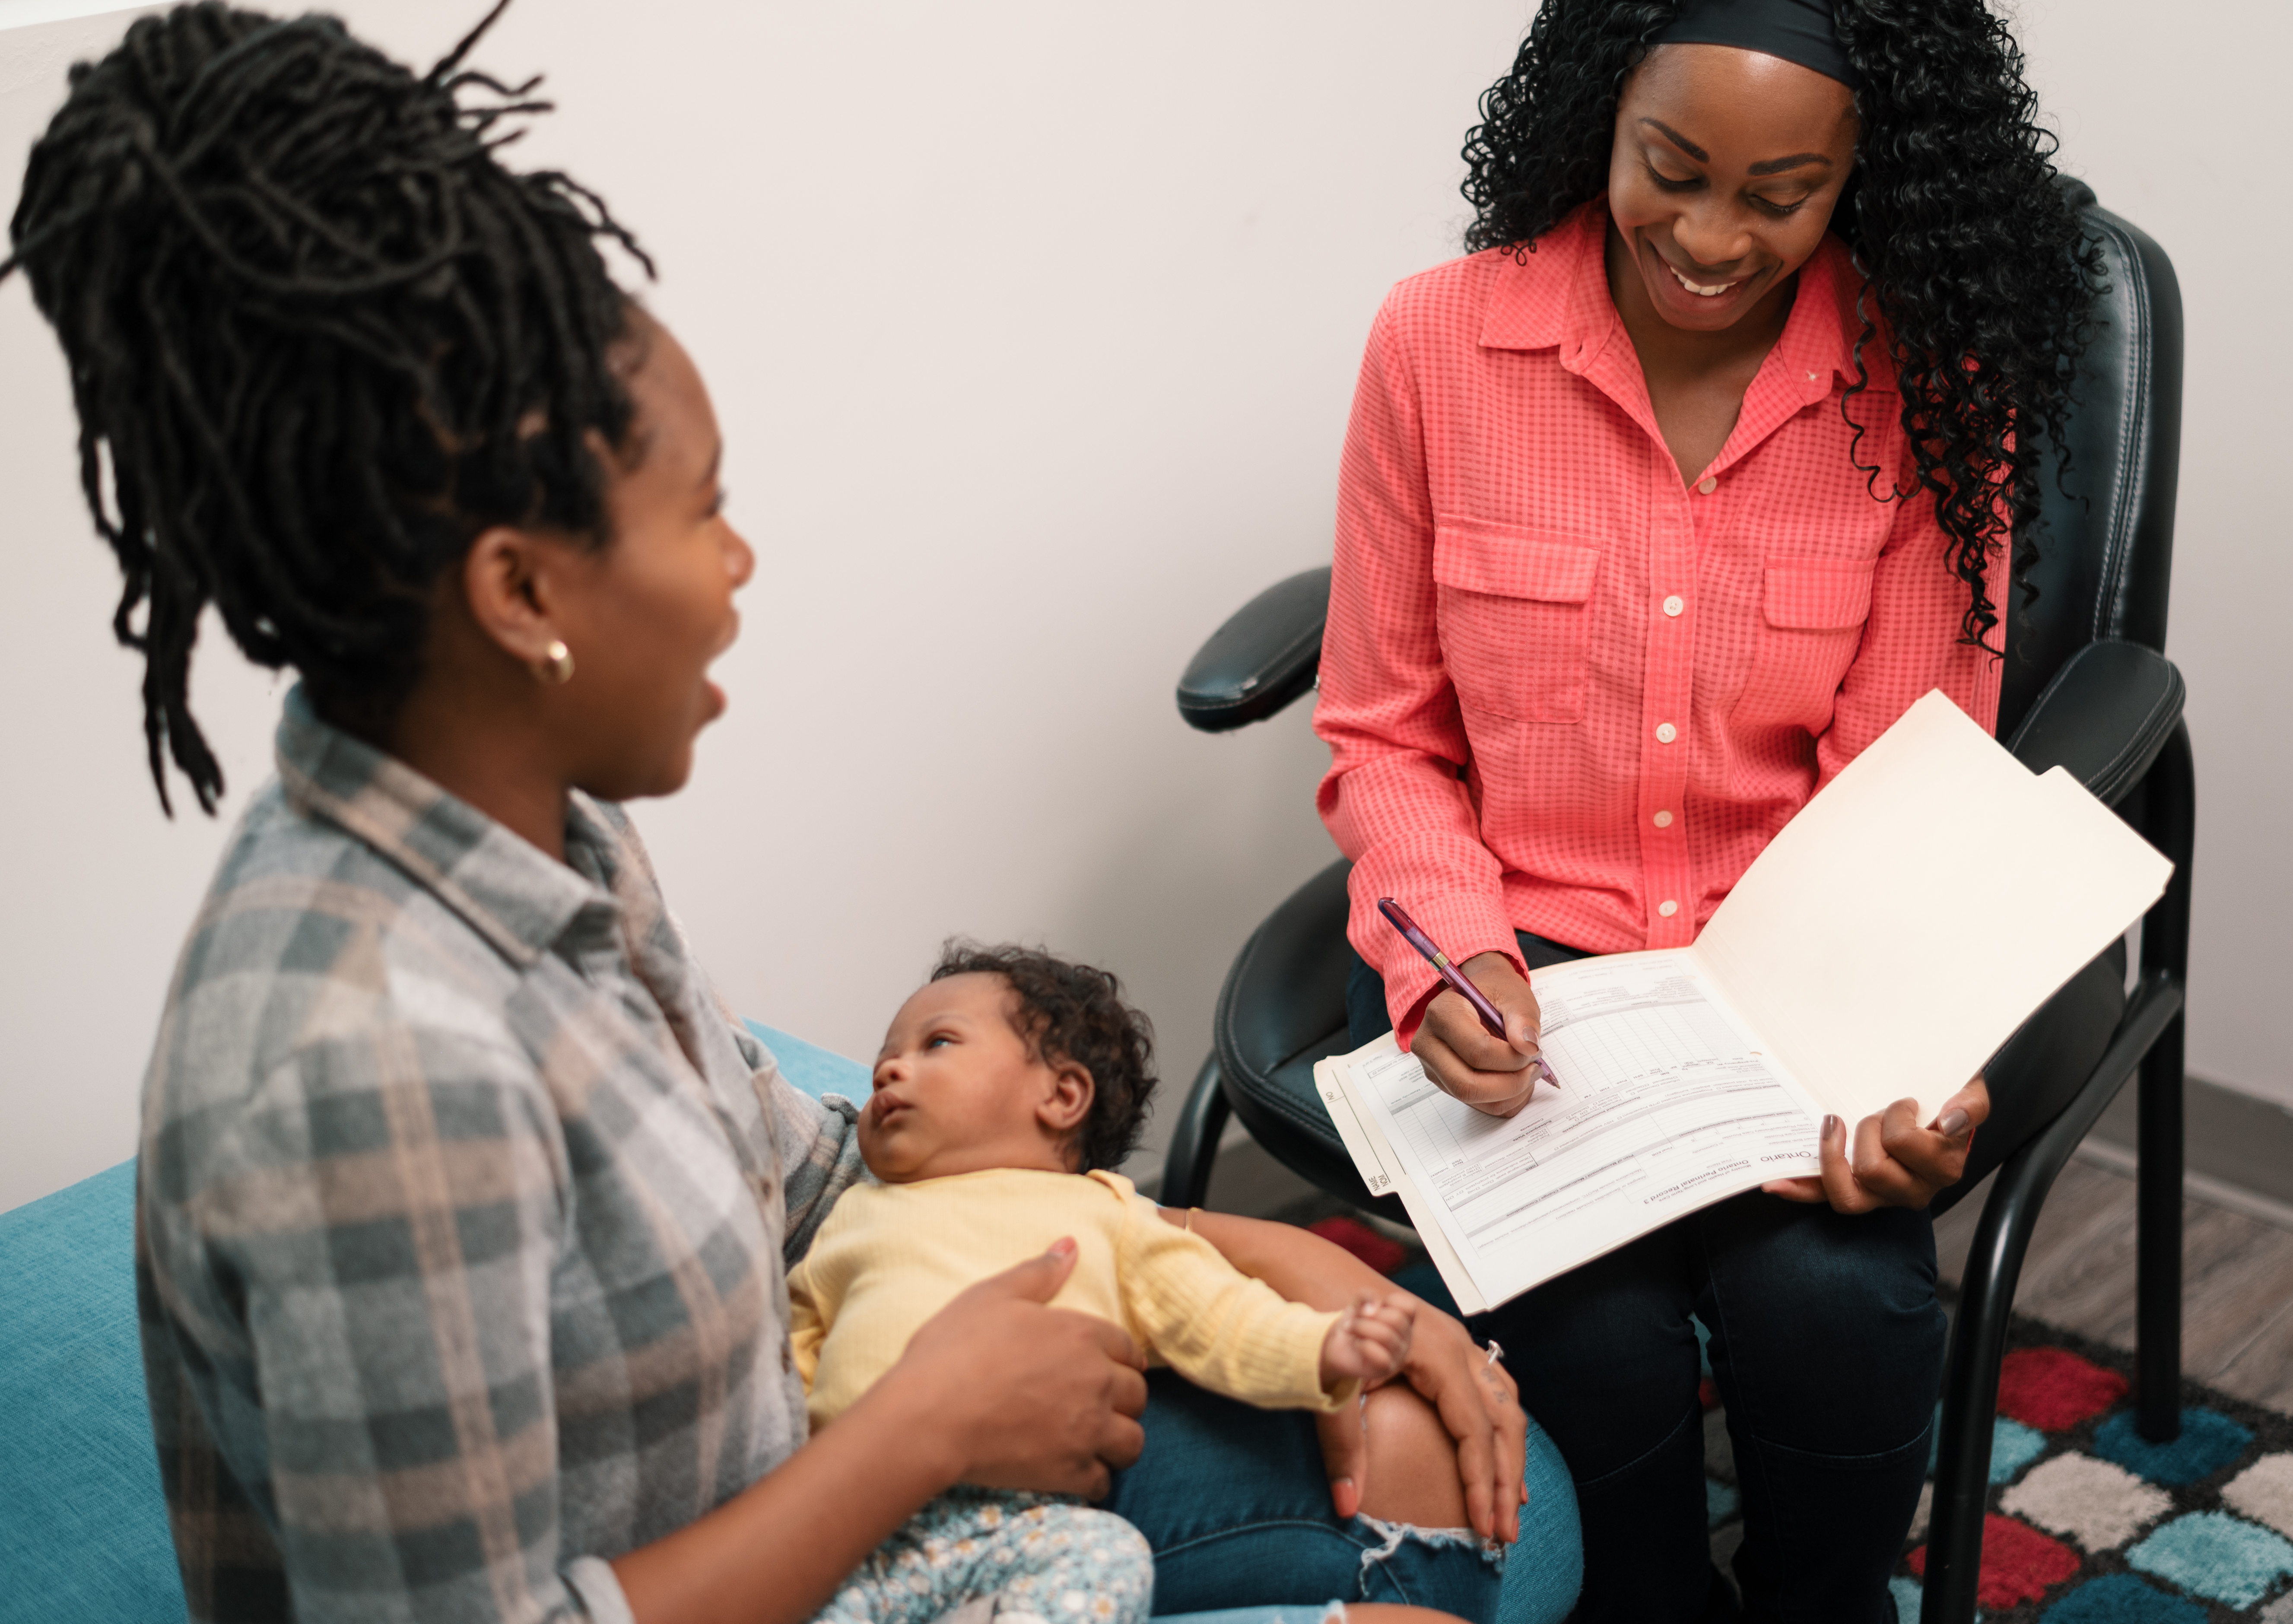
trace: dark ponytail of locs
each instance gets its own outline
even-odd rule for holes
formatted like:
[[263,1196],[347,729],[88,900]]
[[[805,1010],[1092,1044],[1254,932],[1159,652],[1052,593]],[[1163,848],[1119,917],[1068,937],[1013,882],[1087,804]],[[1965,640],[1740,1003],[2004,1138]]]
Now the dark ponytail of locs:
[[223,789],[220,767],[188,707],[189,667],[200,615],[209,604],[251,661],[299,670],[320,713],[353,726],[379,727],[417,680],[435,583],[488,524],[530,523],[604,541],[604,476],[587,436],[624,450],[633,413],[617,345],[630,335],[628,300],[608,274],[596,240],[609,235],[652,268],[599,199],[561,173],[513,174],[498,160],[503,119],[545,110],[529,84],[507,86],[462,65],[504,3],[434,69],[417,77],[320,16],[284,20],[207,1],[137,20],[109,57],[71,69],[69,98],[32,150],[1,277],[20,267],[65,351],[77,415],[83,492],[126,577],[112,628],[145,662],[142,692],[150,770],[169,806],[163,748],[209,812]]

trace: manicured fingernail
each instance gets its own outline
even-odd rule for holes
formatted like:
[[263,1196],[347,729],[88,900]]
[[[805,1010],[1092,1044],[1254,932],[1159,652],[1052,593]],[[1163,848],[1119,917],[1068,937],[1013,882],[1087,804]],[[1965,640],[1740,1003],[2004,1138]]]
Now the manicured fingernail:
[[1843,1133],[1843,1120],[1836,1115],[1827,1114],[1823,1119],[1821,1135],[1823,1142],[1828,1143]]
[[1057,1240],[1047,1250],[1046,1256],[1054,1260],[1064,1260],[1074,1255],[1077,1244],[1072,1237],[1064,1237]]
[[1967,1112],[1962,1108],[1954,1108],[1944,1115],[1937,1124],[1937,1130],[1943,1137],[1955,1139],[1967,1128],[1969,1118]]

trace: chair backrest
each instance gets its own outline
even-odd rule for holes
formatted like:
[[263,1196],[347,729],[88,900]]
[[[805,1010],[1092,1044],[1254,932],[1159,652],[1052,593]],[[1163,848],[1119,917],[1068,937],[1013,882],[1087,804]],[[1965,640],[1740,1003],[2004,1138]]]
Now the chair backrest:
[[2172,264],[2153,239],[2099,205],[2082,182],[2062,181],[2103,254],[2107,288],[2098,302],[2094,338],[2079,365],[2079,385],[2061,447],[2040,477],[2039,561],[2030,575],[2039,592],[2026,613],[2013,592],[1997,735],[2009,739],[2041,690],[2073,654],[2097,639],[2129,640],[2164,652],[2180,436],[2184,329],[2180,293]]

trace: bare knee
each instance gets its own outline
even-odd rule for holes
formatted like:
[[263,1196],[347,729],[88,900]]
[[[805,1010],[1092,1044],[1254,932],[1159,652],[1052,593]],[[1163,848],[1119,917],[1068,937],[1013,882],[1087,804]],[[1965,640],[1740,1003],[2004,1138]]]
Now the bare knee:
[[1347,1604],[1345,1611],[1348,1624],[1463,1624],[1453,1615],[1425,1608],[1391,1604]]
[[[1424,1527],[1462,1528],[1469,1522],[1454,1442],[1433,1407],[1408,1386],[1397,1383],[1371,1393],[1365,1414],[1367,1462],[1361,1508],[1364,1514],[1384,1521],[1407,1522]],[[1361,1624],[1375,1624],[1360,1607],[1352,1607],[1349,1614]],[[1429,1617],[1420,1610],[1394,1607],[1381,1611],[1419,1615],[1417,1624]],[[1385,1624],[1408,1624],[1398,1617]]]

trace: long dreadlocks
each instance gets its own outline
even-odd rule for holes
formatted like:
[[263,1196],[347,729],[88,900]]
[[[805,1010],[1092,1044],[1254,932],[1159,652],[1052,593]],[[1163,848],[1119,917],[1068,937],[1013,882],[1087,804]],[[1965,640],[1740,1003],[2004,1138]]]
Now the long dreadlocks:
[[628,298],[609,276],[595,239],[609,235],[652,266],[597,197],[562,173],[512,174],[497,160],[498,122],[549,106],[462,65],[508,0],[420,77],[317,15],[288,21],[207,1],[138,20],[109,57],[71,69],[68,101],[33,149],[0,278],[20,266],[66,353],[80,426],[81,482],[91,514],[126,576],[112,629],[146,661],[142,688],[149,767],[171,814],[162,745],[209,813],[223,791],[222,771],[188,707],[189,669],[200,613],[212,602],[235,643],[258,664],[299,670],[319,709],[337,721],[378,727],[417,679],[434,583],[489,524],[532,523],[603,542],[604,476],[586,436],[626,450],[633,410],[611,354],[628,332]]

